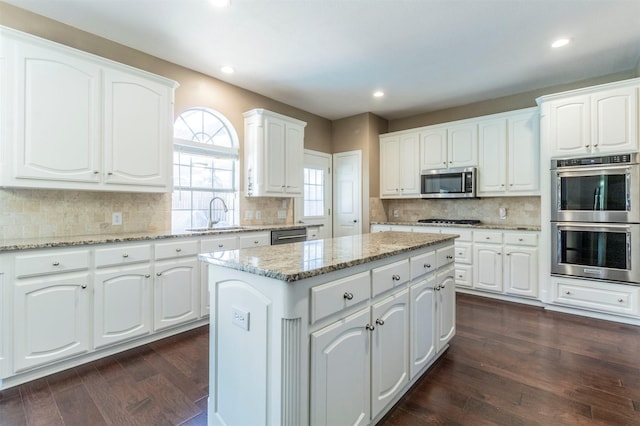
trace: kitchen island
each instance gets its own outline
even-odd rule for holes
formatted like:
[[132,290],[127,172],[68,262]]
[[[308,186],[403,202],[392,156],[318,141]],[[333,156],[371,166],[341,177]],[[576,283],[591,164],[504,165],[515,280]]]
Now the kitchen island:
[[209,288],[211,304],[209,425],[302,425],[375,424],[446,349],[455,332],[455,295],[453,271],[454,241],[457,235],[386,232],[267,247],[260,247],[199,255],[200,260],[209,264]]

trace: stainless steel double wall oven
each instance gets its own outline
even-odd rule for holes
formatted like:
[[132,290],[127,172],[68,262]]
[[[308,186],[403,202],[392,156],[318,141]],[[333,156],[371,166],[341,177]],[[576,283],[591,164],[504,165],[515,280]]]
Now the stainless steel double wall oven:
[[553,274],[636,283],[640,283],[640,192],[640,168],[638,153],[617,155],[551,160],[551,223],[552,249],[551,270]]

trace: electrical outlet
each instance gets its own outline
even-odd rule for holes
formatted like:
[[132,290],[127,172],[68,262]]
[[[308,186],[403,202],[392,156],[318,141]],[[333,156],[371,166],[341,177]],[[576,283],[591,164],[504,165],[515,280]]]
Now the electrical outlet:
[[393,217],[399,217],[399,213],[398,209],[393,209]]
[[112,225],[122,225],[123,218],[122,217],[122,213],[120,212],[113,212],[112,215]]
[[257,210],[255,213],[255,219],[257,220],[261,220],[261,211]]
[[242,329],[248,331],[249,329],[250,312],[241,309],[235,306],[232,306],[232,323]]
[[499,210],[499,218],[503,220],[507,218],[507,209],[504,207],[500,207]]
[[252,210],[248,210],[246,211],[245,212],[245,220],[252,220],[253,218],[253,212]]

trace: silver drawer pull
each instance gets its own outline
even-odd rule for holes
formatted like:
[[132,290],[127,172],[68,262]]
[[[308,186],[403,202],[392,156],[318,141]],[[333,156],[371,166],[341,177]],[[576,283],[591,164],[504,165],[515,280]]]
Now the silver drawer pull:
[[259,242],[260,241],[256,240],[255,239],[254,244],[258,244]]
[[452,258],[453,260],[453,256],[449,255],[447,255],[446,258],[447,259],[451,260]]
[[392,280],[397,281],[399,281],[401,277],[399,275],[395,274],[392,276]]
[[218,244],[219,249],[220,248],[224,247],[224,244]]
[[351,292],[345,292],[343,296],[344,299],[348,300],[352,300],[354,296],[353,295]]
[[61,264],[57,261],[55,261],[51,264],[54,266],[58,266]]
[[145,274],[144,277],[146,278],[150,278],[150,274]]
[[567,295],[570,295],[571,293],[571,292],[567,290],[566,292],[565,290],[565,294]]
[[623,303],[624,301],[621,297],[620,299],[619,297],[618,302]]
[[130,256],[126,253],[122,255],[123,258],[127,258]]
[[431,264],[424,264],[424,268],[431,268]]
[[175,251],[179,253],[180,252],[183,250],[180,248],[176,248]]
[[384,323],[384,320],[380,319],[376,319],[375,323],[381,326],[384,325],[385,321]]

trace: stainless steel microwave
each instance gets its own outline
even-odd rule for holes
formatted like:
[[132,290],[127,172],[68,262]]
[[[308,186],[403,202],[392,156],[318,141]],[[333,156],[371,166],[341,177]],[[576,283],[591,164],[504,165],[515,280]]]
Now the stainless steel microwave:
[[424,170],[421,174],[421,197],[427,199],[431,198],[435,199],[442,198],[476,198],[476,167],[469,167],[467,168],[458,168],[431,170]]

